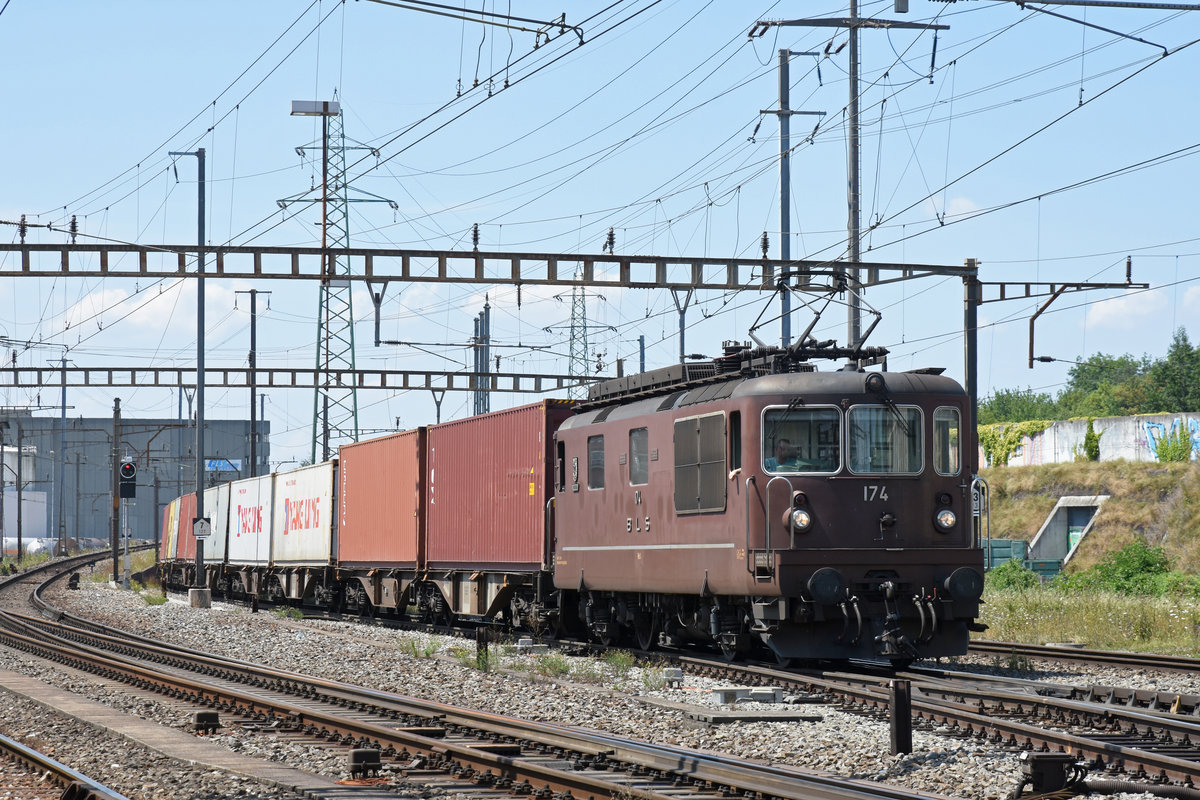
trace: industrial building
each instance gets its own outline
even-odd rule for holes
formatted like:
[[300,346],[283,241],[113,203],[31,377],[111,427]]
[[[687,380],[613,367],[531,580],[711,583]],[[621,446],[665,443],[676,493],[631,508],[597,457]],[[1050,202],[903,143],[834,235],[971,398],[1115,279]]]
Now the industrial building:
[[[56,542],[92,538],[108,541],[113,529],[114,464],[129,458],[136,464],[136,497],[128,502],[128,532],[133,539],[154,540],[164,506],[171,499],[196,489],[196,431],[193,419],[121,419],[119,438],[114,449],[114,418],[63,418],[8,411],[0,413],[0,476],[4,492],[0,496],[0,529],[5,539],[16,538],[19,518],[22,538],[49,538]],[[251,472],[251,430],[249,420],[204,419],[203,456],[205,486],[269,472],[269,422],[257,420],[256,468]]]

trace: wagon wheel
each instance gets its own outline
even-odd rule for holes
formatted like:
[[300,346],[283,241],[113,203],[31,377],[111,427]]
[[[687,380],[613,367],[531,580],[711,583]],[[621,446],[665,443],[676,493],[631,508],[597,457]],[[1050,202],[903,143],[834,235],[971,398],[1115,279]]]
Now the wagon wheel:
[[622,638],[622,632],[619,625],[614,624],[607,627],[602,634],[597,628],[592,628],[592,634],[595,640],[601,645],[605,647],[611,647],[619,643]]
[[647,612],[639,612],[635,615],[634,624],[634,632],[637,645],[641,650],[648,651],[655,649],[658,641],[659,621],[657,614]]
[[557,610],[553,617],[552,637],[556,639],[563,639],[577,636],[580,632],[581,628],[578,603],[570,600],[565,596],[565,592],[560,592],[557,599]]
[[722,657],[726,662],[731,663],[741,659],[743,652],[736,644],[732,644],[721,641],[719,645]]

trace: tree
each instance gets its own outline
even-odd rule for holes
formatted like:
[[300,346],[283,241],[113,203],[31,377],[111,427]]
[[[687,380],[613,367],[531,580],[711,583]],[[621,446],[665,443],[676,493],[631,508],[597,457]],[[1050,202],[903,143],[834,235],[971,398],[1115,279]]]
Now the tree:
[[1068,374],[1067,392],[1080,392],[1088,394],[1105,385],[1111,386],[1126,383],[1149,371],[1151,364],[1149,357],[1144,355],[1140,360],[1129,354],[1116,357],[1101,353],[1097,353],[1072,366]]
[[1169,406],[1160,410],[1168,413],[1200,410],[1200,353],[1191,345],[1185,330],[1181,326],[1175,333],[1165,359],[1155,363],[1150,375],[1160,388],[1164,399]]
[[1021,390],[998,389],[979,403],[979,425],[1003,422],[1016,422],[1020,421],[1054,419],[1058,417],[1058,407],[1053,398],[1047,393],[1036,393],[1031,389]]

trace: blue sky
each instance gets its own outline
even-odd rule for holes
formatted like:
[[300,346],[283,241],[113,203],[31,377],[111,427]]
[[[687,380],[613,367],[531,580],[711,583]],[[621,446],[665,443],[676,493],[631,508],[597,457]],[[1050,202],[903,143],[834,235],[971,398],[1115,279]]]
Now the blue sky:
[[[39,3],[13,0],[0,13],[0,58],[9,80],[1,138],[0,219],[63,226],[75,214],[83,236],[150,244],[195,242],[196,160],[166,155],[203,146],[208,153],[208,240],[213,244],[314,245],[319,241],[318,211],[275,202],[320,185],[320,161],[295,149],[320,143],[317,122],[288,115],[292,99],[341,99],[347,137],[377,150],[349,152],[351,185],[395,203],[353,203],[350,239],[357,246],[468,249],[477,223],[483,250],[598,253],[611,226],[617,253],[756,258],[766,230],[772,258],[780,252],[776,120],[778,49],[821,53],[792,59],[791,107],[826,114],[793,118],[792,256],[833,260],[846,252],[847,38],[844,29],[785,27],[750,41],[746,33],[758,19],[845,16],[839,0],[746,3],[637,0],[569,5],[565,22],[578,26],[534,47],[534,35],[362,1]],[[983,281],[1123,281],[1127,254],[1147,292],[1097,292],[1060,298],[1037,322],[1037,353],[1068,360],[1098,352],[1162,355],[1178,326],[1199,340],[1200,234],[1196,226],[1198,13],[1053,7],[1057,13],[1146,40],[1135,41],[1004,2],[911,0],[908,15],[895,15],[891,3],[862,3],[861,15],[949,25],[939,33],[871,30],[862,34],[863,259],[951,265],[979,258]],[[67,357],[79,365],[192,364],[195,351],[195,286],[123,279],[0,280],[0,332],[25,366]],[[570,301],[555,292],[507,287],[393,286],[383,306],[382,337],[423,344],[374,348],[372,307],[364,291],[354,299],[360,367],[469,369],[468,339],[487,292],[502,370],[565,373]],[[273,292],[260,300],[259,364],[309,367],[314,361],[316,286],[210,279],[206,293],[208,366],[244,365],[249,342],[248,288]],[[956,279],[928,279],[868,290],[865,301],[884,316],[868,343],[890,347],[892,369],[941,365],[961,380],[962,285]],[[636,364],[638,336],[645,336],[647,367],[671,364],[678,354],[677,315],[668,292],[604,290],[588,297],[591,359]],[[1028,318],[1038,303],[1018,300],[980,309],[981,393],[998,386],[1059,390],[1070,364],[1026,366]],[[724,339],[743,339],[767,300],[748,294],[699,296],[688,311],[687,351],[715,355]],[[70,414],[108,416],[116,394],[128,416],[174,416],[177,393],[143,388],[69,390]],[[277,462],[307,456],[312,393],[280,391],[267,398]],[[431,422],[436,411],[429,392],[361,394],[360,425],[370,431]],[[246,417],[247,391],[209,389],[206,416]],[[511,13],[533,19],[557,18],[561,4],[513,3]],[[463,392],[445,397],[443,419],[470,414],[471,397]],[[845,340],[844,315],[837,311],[821,321],[818,336]],[[0,390],[0,405],[35,404],[34,392]],[[64,234],[34,228],[29,241],[61,242]],[[534,399],[507,395],[491,400],[495,409]]]

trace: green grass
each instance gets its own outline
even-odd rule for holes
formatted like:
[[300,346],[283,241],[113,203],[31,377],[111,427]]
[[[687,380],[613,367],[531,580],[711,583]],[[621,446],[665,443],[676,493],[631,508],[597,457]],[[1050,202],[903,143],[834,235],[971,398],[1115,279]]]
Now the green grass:
[[632,653],[626,650],[609,650],[604,653],[602,660],[620,677],[625,677],[635,664],[635,659]]
[[1090,648],[1150,652],[1175,655],[1200,656],[1200,600],[1175,596],[1130,596],[1109,591],[1089,590],[1066,592],[1052,586],[1032,589],[989,590],[984,594],[981,621],[989,625],[986,639],[1031,643],[1060,642],[1080,642]]
[[571,665],[568,659],[560,653],[554,652],[537,657],[533,666],[534,671],[540,674],[550,677],[559,677],[570,674],[571,670]]
[[400,647],[401,651],[417,659],[430,658],[438,651],[439,647],[438,642],[432,639],[424,639],[409,638],[402,639]]

